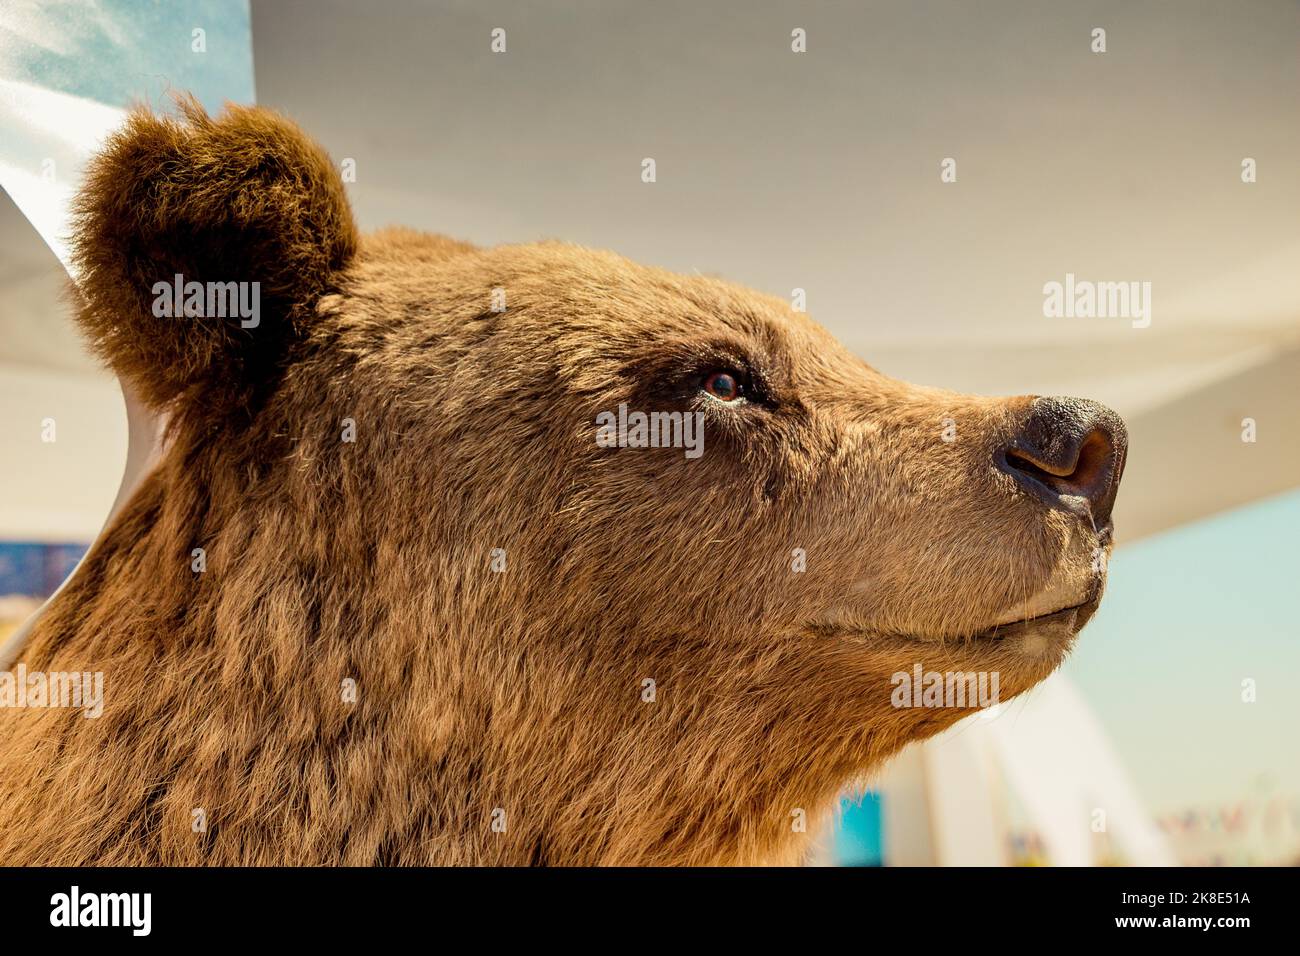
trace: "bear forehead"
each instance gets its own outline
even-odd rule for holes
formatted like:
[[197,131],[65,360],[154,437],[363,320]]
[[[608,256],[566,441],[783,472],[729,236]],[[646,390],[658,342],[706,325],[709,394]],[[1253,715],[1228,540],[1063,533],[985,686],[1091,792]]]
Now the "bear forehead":
[[[707,275],[685,275],[638,263],[617,254],[557,241],[478,248],[425,233],[394,229],[365,237],[342,296],[328,296],[317,310],[366,315],[365,328],[373,329],[370,312],[404,318],[417,329],[434,329],[457,345],[525,339],[527,351],[564,351],[588,360],[617,361],[661,354],[668,358],[733,359],[764,366],[770,373],[789,379],[856,381],[872,369],[790,302]],[[417,340],[435,348],[444,341],[422,337]]]

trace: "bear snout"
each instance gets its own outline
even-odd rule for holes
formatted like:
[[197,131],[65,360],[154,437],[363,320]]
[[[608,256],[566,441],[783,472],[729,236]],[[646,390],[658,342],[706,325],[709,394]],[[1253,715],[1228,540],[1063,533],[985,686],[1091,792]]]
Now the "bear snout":
[[1015,438],[995,454],[995,466],[1016,480],[1019,486],[1051,507],[1089,518],[1098,533],[1110,529],[1111,515],[1126,458],[1128,438],[1124,422],[1113,410],[1097,402],[1078,398],[1040,397],[1033,400]]

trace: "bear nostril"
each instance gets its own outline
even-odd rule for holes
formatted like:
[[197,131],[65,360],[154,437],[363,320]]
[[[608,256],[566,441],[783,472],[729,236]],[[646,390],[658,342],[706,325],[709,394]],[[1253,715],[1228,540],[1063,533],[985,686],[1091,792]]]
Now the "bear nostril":
[[1108,524],[1126,453],[1127,436],[1123,423],[1113,411],[1097,403],[1082,399],[1035,399],[1017,438],[995,458],[999,468],[1016,479],[1021,486],[1052,506],[1076,513],[1086,510],[1098,531]]
[[1095,430],[1088,434],[1073,460],[1065,465],[1054,465],[1050,462],[1038,462],[1025,450],[1009,449],[1006,454],[1009,466],[1038,480],[1060,494],[1091,499],[1099,488],[1108,480],[1108,462],[1112,456],[1110,438],[1103,432]]

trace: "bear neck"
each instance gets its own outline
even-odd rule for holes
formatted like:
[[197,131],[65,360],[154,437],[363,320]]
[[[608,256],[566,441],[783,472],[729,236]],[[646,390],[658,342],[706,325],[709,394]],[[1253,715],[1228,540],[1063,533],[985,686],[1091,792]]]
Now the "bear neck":
[[30,670],[104,671],[105,713],[96,721],[38,710],[18,714],[0,761],[0,816],[25,822],[0,839],[0,859],[64,864],[743,864],[800,862],[846,781],[904,745],[913,729],[887,720],[863,721],[857,690],[809,706],[799,687],[782,684],[783,672],[841,666],[833,657],[810,663],[774,636],[746,660],[710,666],[697,634],[659,631],[652,622],[577,611],[555,596],[553,579],[466,574],[441,542],[459,540],[413,515],[339,505],[367,498],[348,476],[301,475],[309,496],[287,495],[227,448],[208,453],[176,446],[124,510],[38,625],[23,659]]

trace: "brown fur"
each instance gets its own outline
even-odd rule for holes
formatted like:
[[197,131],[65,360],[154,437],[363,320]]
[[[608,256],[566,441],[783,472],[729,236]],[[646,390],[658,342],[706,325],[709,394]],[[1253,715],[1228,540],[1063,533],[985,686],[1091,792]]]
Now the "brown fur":
[[[188,104],[181,123],[137,113],[94,165],[81,200],[76,249],[84,274],[80,320],[101,356],[171,418],[164,457],[35,629],[22,658],[29,669],[105,672],[105,714],[95,721],[69,710],[0,710],[0,861],[37,864],[720,864],[799,861],[807,843],[791,821],[803,809],[813,833],[839,791],[910,741],[938,732],[968,711],[892,707],[890,675],[911,669],[1000,671],[1003,699],[1029,688],[1057,666],[1087,612],[1069,628],[1008,627],[997,640],[975,636],[1047,591],[1096,592],[1088,562],[1097,536],[1071,516],[1045,509],[988,464],[1023,419],[1027,399],[983,399],[905,385],[876,372],[784,302],[707,278],[678,276],[559,242],[487,249],[399,229],[357,240],[341,186],[320,149],[270,111],[234,108],[217,121]],[[176,271],[198,280],[263,280],[263,326],[151,316],[147,290]],[[705,455],[688,461],[680,449],[609,449],[596,446],[594,416],[619,406],[700,409],[707,414]],[[730,409],[690,389],[693,373],[740,360],[768,383],[771,402]],[[508,311],[490,312],[491,289],[507,289]],[[807,572],[791,573],[792,549],[806,549]],[[507,571],[490,571],[492,548],[506,549]],[[207,549],[207,571],[189,569],[195,547]],[[344,679],[358,681],[357,703],[341,700]],[[945,417],[956,421],[958,441],[940,441]],[[356,421],[356,443],[340,441],[344,418]],[[193,809],[205,810],[207,831],[192,832]],[[656,681],[656,701],[642,701],[642,680]]]

